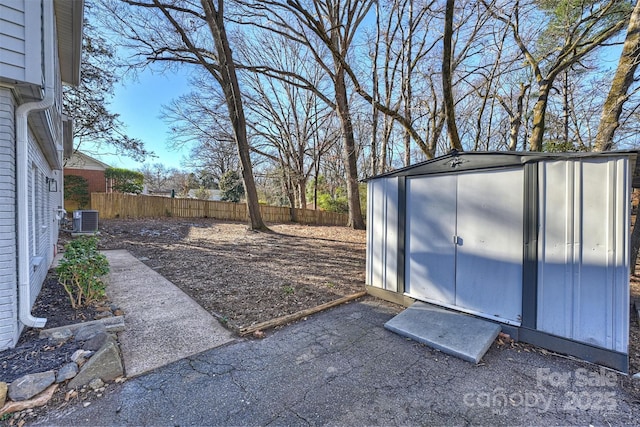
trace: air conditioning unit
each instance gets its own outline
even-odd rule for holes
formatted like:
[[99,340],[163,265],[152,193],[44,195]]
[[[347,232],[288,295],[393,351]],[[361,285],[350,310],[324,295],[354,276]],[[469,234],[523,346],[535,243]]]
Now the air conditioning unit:
[[94,233],[98,231],[98,210],[77,210],[73,212],[73,233]]

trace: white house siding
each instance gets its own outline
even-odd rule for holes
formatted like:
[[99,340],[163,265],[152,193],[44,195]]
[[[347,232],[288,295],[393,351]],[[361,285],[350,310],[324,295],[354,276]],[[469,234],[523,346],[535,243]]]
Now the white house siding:
[[[40,84],[40,74],[41,43],[40,39],[41,11],[39,0],[4,0],[0,6],[0,78]],[[26,49],[27,44],[31,49]]]
[[28,186],[29,196],[29,214],[32,221],[29,232],[30,236],[31,277],[30,275],[31,299],[30,304],[33,304],[41,288],[54,255],[54,247],[57,237],[57,227],[56,210],[58,206],[57,202],[60,192],[50,192],[45,178],[54,178],[61,185],[58,173],[53,171],[46,160],[32,132],[29,132],[29,143],[28,152],[30,169]]
[[0,282],[0,351],[14,345],[18,335],[17,316],[17,287],[16,264],[16,230],[15,197],[15,137],[14,116],[15,104],[11,91],[5,88],[0,88],[0,231]]

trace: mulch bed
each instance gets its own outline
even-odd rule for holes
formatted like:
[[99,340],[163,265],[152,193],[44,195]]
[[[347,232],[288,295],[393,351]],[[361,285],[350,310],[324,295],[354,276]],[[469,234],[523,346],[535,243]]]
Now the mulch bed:
[[[24,328],[16,347],[0,352],[0,380],[8,383],[25,374],[57,369],[70,361],[70,357],[78,347],[78,343],[70,342],[59,344],[52,343],[47,339],[38,339],[40,329]],[[51,269],[38,296],[32,311],[34,316],[47,318],[46,328],[58,327],[94,319],[96,312],[95,307],[89,307],[78,309],[73,309],[64,288],[58,283],[56,273]]]

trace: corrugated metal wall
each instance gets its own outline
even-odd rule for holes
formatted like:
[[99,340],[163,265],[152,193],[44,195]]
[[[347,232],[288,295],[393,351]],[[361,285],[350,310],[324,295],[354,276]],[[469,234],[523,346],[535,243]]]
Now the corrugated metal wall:
[[539,204],[538,293],[537,330],[622,352],[627,352],[629,319],[628,250],[630,203],[630,171],[628,158],[579,159],[581,160],[549,161],[539,163]]
[[444,305],[485,317],[517,325],[521,324],[522,306],[523,215],[524,170],[520,167],[500,170],[481,170],[469,172],[409,177],[406,181],[406,272],[405,291],[413,298]]
[[394,292],[398,291],[398,237],[399,203],[398,197],[399,181],[397,177],[368,181],[367,242],[366,271],[366,283],[371,286]]

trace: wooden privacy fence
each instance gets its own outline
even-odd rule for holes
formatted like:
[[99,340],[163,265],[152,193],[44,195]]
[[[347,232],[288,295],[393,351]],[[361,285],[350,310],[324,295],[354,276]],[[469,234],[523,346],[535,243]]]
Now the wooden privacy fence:
[[[159,196],[138,195],[115,193],[91,193],[91,209],[99,211],[99,217],[103,219],[120,218],[168,217],[191,218],[209,218],[233,221],[248,221],[247,208],[245,203],[238,203],[181,198],[171,198]],[[348,221],[348,215],[339,213],[304,209],[294,209],[296,216],[296,222],[303,224],[345,226]],[[291,208],[285,207],[260,205],[261,214],[264,221],[274,223],[291,222]]]

